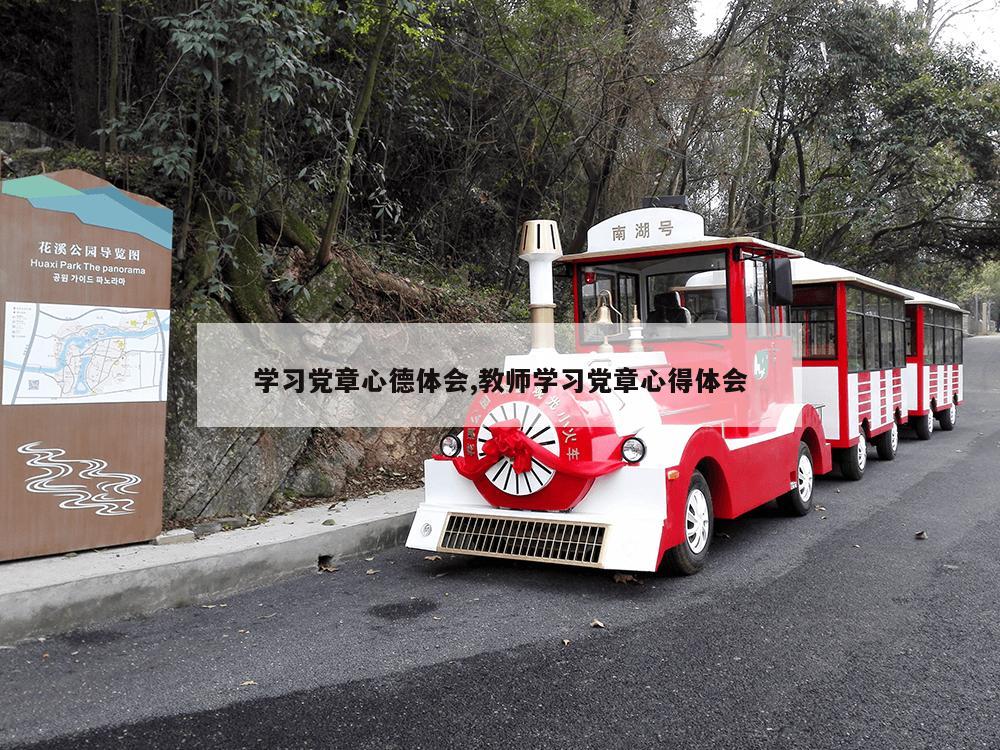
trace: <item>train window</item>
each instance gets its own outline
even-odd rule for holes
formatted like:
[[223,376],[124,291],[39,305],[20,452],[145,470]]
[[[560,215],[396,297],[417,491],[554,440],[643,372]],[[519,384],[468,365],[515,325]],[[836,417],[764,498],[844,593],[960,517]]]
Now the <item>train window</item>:
[[848,313],[847,320],[848,356],[848,368],[850,372],[857,372],[864,369],[864,354],[863,345],[864,337],[863,332],[864,328],[863,324],[864,316],[857,313]]
[[791,322],[801,325],[801,359],[835,359],[837,355],[836,320],[834,307],[820,307],[810,308],[793,306],[791,310]]
[[[606,335],[610,342],[621,342],[627,337],[626,329],[635,309],[644,325],[643,337],[648,340],[700,337],[720,338],[729,335],[727,260],[726,253],[714,252],[665,256],[617,262],[603,266],[586,266],[578,270],[578,293],[577,322],[582,323],[581,341],[585,343],[600,343]],[[615,310],[607,311],[610,323],[596,321],[595,315],[600,307],[610,301]]]
[[749,258],[743,261],[745,310],[748,335],[753,336],[769,336],[771,331],[771,325],[775,319],[774,310],[771,306],[768,292],[767,269],[764,260],[759,258]]
[[906,308],[906,356],[916,357],[916,309],[913,305]]
[[847,291],[849,366],[851,372],[905,367],[906,346],[912,344],[908,340],[913,334],[906,324],[906,311],[903,301],[889,296],[848,286]]
[[933,363],[934,359],[934,326],[930,323],[932,308],[925,308],[923,359],[925,363]]
[[[587,272],[583,274],[584,279],[581,288],[581,301],[583,309],[588,310],[594,309],[597,305],[598,296],[605,292],[613,293],[615,286],[615,275],[611,273],[599,272]],[[613,301],[617,307],[617,302]]]
[[629,273],[618,273],[618,293],[617,300],[619,304],[619,308],[627,320],[631,320],[633,313],[633,306],[637,309],[639,304],[638,295],[639,284],[637,275]]
[[837,355],[837,331],[835,307],[835,294],[836,290],[834,285],[795,287],[793,304],[790,313],[790,322],[800,325],[801,336],[799,353],[802,359],[835,359]]
[[864,325],[863,331],[864,339],[863,347],[865,359],[864,369],[869,370],[880,369],[880,343],[879,318],[867,314],[863,317]]
[[953,364],[962,362],[963,334],[961,313],[930,307],[924,307],[925,320],[924,327],[924,364]]
[[[894,335],[895,321],[889,317],[884,317],[879,319],[880,337],[880,366],[884,369],[897,366],[895,356]],[[891,314],[891,303],[888,307],[887,313]]]
[[863,302],[863,296],[861,290],[855,287],[849,287],[847,289],[847,309],[851,312],[864,313]]
[[[657,260],[646,272],[645,290],[647,307],[642,318],[651,325],[644,330],[644,336],[653,340],[696,337],[713,338],[729,336],[729,298],[726,254],[722,253],[700,253]],[[677,323],[687,324],[688,328],[678,328]],[[664,327],[656,324],[675,324]]]

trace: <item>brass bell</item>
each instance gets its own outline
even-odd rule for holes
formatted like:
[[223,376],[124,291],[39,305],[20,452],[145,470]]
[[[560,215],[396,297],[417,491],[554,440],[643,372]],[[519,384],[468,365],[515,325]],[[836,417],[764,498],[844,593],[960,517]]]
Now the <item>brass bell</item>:
[[601,303],[596,312],[596,315],[593,322],[600,325],[608,325],[612,324],[611,312],[609,306],[602,299]]

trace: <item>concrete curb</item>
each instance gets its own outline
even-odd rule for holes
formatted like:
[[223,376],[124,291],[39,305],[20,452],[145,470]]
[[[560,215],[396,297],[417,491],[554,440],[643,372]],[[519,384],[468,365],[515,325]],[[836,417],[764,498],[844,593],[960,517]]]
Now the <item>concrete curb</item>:
[[253,527],[215,534],[195,542],[164,545],[143,544],[88,552],[71,557],[61,556],[0,564],[0,644],[31,637],[60,632],[171,607],[203,603],[274,582],[316,568],[319,556],[328,556],[333,560],[355,557],[404,543],[423,490],[407,490],[346,502],[330,511],[326,507],[301,509]]

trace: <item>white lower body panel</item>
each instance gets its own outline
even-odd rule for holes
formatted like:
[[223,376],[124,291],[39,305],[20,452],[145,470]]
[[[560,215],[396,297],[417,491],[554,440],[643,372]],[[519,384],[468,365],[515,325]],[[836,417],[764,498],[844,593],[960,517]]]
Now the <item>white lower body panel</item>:
[[585,524],[603,527],[600,555],[596,560],[584,563],[566,559],[544,559],[536,555],[501,554],[468,550],[465,554],[481,554],[512,559],[528,559],[567,564],[585,564],[589,566],[617,570],[654,571],[659,561],[660,545],[667,507],[665,469],[653,467],[627,467],[597,479],[585,498],[570,512],[529,511],[494,508],[482,498],[472,481],[461,476],[449,461],[427,460],[425,464],[425,500],[418,508],[407,539],[407,547],[431,551],[456,551],[443,545],[449,514],[521,521]]

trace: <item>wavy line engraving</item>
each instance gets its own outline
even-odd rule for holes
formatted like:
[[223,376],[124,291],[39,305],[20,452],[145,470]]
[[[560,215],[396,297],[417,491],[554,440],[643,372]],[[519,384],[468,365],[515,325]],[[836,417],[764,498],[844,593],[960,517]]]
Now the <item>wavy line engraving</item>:
[[[106,471],[108,463],[100,459],[65,459],[66,452],[60,448],[45,448],[37,441],[19,446],[17,450],[23,455],[30,456],[25,462],[28,467],[42,469],[41,473],[26,479],[25,488],[30,493],[53,495],[61,500],[59,507],[65,509],[94,509],[97,516],[112,516],[127,515],[135,512],[133,499],[125,496],[138,494],[131,488],[141,483],[141,478],[131,473],[113,472]],[[86,483],[72,482],[73,479],[86,480]]]

